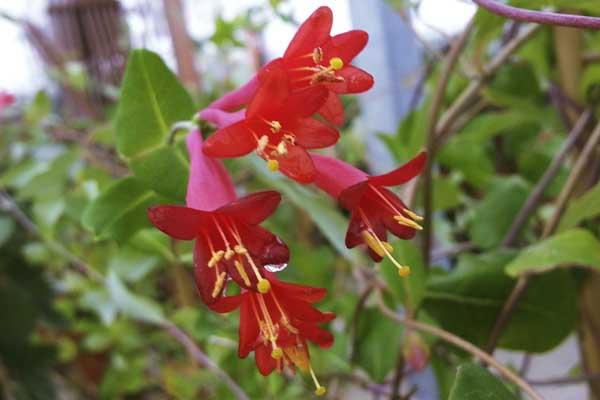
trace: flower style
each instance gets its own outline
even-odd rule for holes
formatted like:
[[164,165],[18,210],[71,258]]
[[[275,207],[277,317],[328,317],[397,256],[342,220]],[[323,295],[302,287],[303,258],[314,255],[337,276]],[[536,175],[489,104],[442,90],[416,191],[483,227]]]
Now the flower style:
[[319,112],[323,117],[334,124],[341,125],[344,121],[344,110],[338,95],[343,94],[364,92],[373,86],[373,77],[368,73],[350,64],[367,43],[368,39],[368,33],[361,30],[353,30],[334,36],[330,34],[334,15],[329,7],[323,6],[317,9],[300,27],[282,57],[274,60],[265,66],[259,74],[259,80],[267,79],[268,75],[275,70],[284,70],[293,90],[319,85],[327,89],[327,99]]
[[317,186],[338,200],[342,207],[351,212],[351,218],[345,241],[349,249],[361,244],[365,244],[372,259],[378,263],[385,257],[389,258],[398,269],[401,276],[407,276],[411,268],[402,265],[392,256],[393,248],[387,241],[387,231],[402,239],[411,239],[417,231],[422,229],[418,222],[423,219],[413,212],[391,191],[387,187],[400,185],[409,181],[421,172],[426,162],[426,153],[422,152],[409,162],[395,170],[383,175],[375,176],[370,176],[354,167],[336,159],[316,154],[312,155],[318,173],[315,182]]
[[254,350],[256,364],[261,374],[265,376],[276,370],[280,372],[286,367],[293,371],[297,368],[304,372],[309,372],[316,386],[315,394],[320,395],[325,394],[325,389],[318,381],[311,365],[307,340],[323,348],[331,347],[334,339],[331,333],[318,326],[335,318],[335,313],[321,312],[310,304],[321,300],[325,295],[327,290],[278,281],[273,273],[267,273],[266,277],[270,283],[271,291],[267,294],[246,291],[236,296],[223,297],[217,302],[210,306],[215,312],[226,313],[240,307],[239,343],[238,352],[240,358],[245,358]]
[[[314,179],[315,171],[312,161],[306,150],[327,147],[336,143],[339,137],[337,130],[326,124],[310,117],[326,102],[327,89],[318,86],[291,92],[283,71],[274,71],[259,87],[248,106],[243,119],[221,128],[204,143],[203,150],[206,155],[219,158],[243,156],[255,150],[259,156],[266,160],[270,169],[274,171],[279,170],[284,174],[301,183],[309,183]],[[233,122],[234,113],[229,118],[217,117],[216,113],[227,114],[216,110],[205,110],[200,116],[212,117],[224,122]]]
[[235,200],[235,192],[229,177],[220,162],[204,156],[200,150],[202,144],[199,132],[193,132],[188,139],[188,146],[191,156],[191,169],[187,195],[187,207],[174,205],[162,205],[150,208],[148,212],[149,219],[161,231],[178,240],[196,240],[194,248],[195,280],[202,299],[207,304],[215,303],[222,294],[229,276],[242,287],[266,294],[270,288],[269,281],[264,278],[265,266],[286,264],[289,258],[289,249],[277,236],[257,225],[274,212],[280,201],[280,195],[276,192],[270,191],[260,192]]

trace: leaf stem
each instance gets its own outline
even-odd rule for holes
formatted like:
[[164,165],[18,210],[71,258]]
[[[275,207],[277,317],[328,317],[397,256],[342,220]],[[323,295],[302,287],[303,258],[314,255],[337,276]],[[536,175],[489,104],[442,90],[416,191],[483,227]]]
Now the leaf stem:
[[387,306],[384,301],[380,291],[378,291],[378,304],[380,309],[385,316],[392,320],[405,325],[410,328],[434,335],[451,344],[455,345],[494,368],[505,378],[520,388],[529,395],[531,399],[538,400],[544,399],[525,381],[508,368],[503,365],[492,356],[471,343],[449,332],[437,327],[399,315]]
[[510,19],[527,22],[531,22],[541,24],[600,30],[600,18],[579,15],[558,13],[543,11],[536,11],[515,7],[500,3],[494,0],[472,0],[481,7],[493,13]]

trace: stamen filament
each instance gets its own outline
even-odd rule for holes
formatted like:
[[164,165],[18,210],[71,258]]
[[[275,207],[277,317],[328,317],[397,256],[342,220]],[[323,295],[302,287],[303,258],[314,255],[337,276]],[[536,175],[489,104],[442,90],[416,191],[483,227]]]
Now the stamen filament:
[[322,395],[326,394],[326,388],[320,384],[316,376],[312,367],[310,364],[309,369],[310,373],[316,388],[314,393],[318,396],[322,396]]

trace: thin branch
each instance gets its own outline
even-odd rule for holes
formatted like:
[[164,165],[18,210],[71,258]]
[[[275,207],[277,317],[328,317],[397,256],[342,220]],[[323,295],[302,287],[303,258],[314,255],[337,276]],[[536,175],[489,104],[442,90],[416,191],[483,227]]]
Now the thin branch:
[[378,291],[378,305],[383,314],[392,320],[402,324],[410,328],[434,335],[449,343],[462,349],[495,369],[505,378],[520,388],[530,396],[533,400],[544,400],[530,385],[517,375],[513,371],[506,367],[489,354],[471,343],[449,332],[437,327],[399,315],[387,306],[384,301],[380,291]]
[[436,149],[442,144],[453,131],[452,128],[457,119],[460,117],[465,108],[472,104],[487,81],[501,66],[505,64],[512,55],[539,30],[539,25],[529,25],[523,29],[521,33],[506,44],[489,63],[484,68],[480,77],[472,81],[469,85],[453,103],[440,118],[436,126],[436,139],[433,147]]
[[546,171],[533,190],[520,210],[503,240],[501,245],[505,247],[509,247],[513,245],[523,227],[540,202],[544,193],[556,176],[562,167],[567,156],[586,129],[593,116],[592,110],[586,110],[580,117],[571,131],[561,149],[555,156]]
[[[585,171],[586,167],[590,160],[600,141],[600,123],[598,123],[594,129],[593,133],[587,141],[570,174],[565,185],[559,195],[553,216],[550,219],[544,229],[541,240],[553,234],[559,223],[567,204],[573,193],[577,183]],[[502,309],[490,335],[486,348],[488,352],[492,353],[496,346],[501,334],[513,315],[517,305],[527,289],[532,278],[533,274],[523,274],[518,279]]]
[[162,327],[185,348],[190,356],[200,364],[213,372],[231,391],[235,396],[237,400],[250,400],[249,398],[237,383],[209,357],[203,352],[187,334],[172,323],[168,323]]
[[459,38],[452,44],[449,52],[445,60],[444,66],[434,92],[428,118],[429,122],[426,145],[426,149],[428,153],[428,160],[423,175],[424,214],[423,245],[423,258],[426,266],[429,266],[433,227],[432,214],[433,195],[432,192],[432,171],[435,154],[436,125],[441,111],[448,84],[453,71],[466,44],[469,36],[474,26],[474,21],[472,19]]
[[393,380],[391,386],[391,392],[389,398],[391,400],[401,400],[401,396],[400,389],[403,378],[404,377],[405,361],[404,355],[402,351],[399,351],[398,353],[395,371]]
[[578,15],[558,13],[543,11],[537,11],[520,8],[515,7],[500,3],[494,0],[472,0],[481,7],[491,12],[510,19],[527,22],[531,22],[541,24],[600,30],[600,18]]
[[536,380],[528,379],[529,384],[536,386],[565,385],[569,385],[585,383],[591,381],[600,380],[600,373],[594,373],[590,374],[584,374],[579,376],[571,377],[565,377],[551,378]]

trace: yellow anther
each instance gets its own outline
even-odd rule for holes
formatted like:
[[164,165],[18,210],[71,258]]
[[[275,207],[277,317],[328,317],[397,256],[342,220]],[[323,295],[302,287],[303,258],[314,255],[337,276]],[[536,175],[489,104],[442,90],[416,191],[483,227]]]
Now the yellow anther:
[[320,386],[315,389],[315,393],[317,396],[321,396],[325,395],[327,391],[325,387],[324,386]]
[[271,130],[273,133],[277,133],[281,130],[282,126],[280,122],[275,120],[273,121],[272,121],[268,124],[271,126]]
[[232,258],[235,253],[234,252],[232,249],[228,248],[224,254],[225,259],[228,260]]
[[277,153],[281,155],[283,155],[287,153],[287,147],[285,142],[283,141],[281,141],[277,146]]
[[240,245],[235,245],[233,251],[238,254],[243,254],[247,253],[247,249],[244,246]]
[[399,214],[393,217],[400,225],[403,225],[417,230],[421,230],[424,228],[423,227],[414,221],[403,216]]
[[398,272],[401,277],[406,277],[411,274],[411,270],[409,266],[403,266],[399,268],[398,267]]
[[422,221],[424,218],[421,216],[415,213],[410,210],[405,208],[403,211],[405,213],[411,218],[416,221]]
[[219,251],[213,253],[210,260],[208,262],[208,267],[211,268],[213,267],[222,259],[225,252],[223,250],[219,250]]
[[386,241],[381,241],[369,232],[365,230],[361,232],[364,240],[368,247],[381,257],[383,257],[386,255],[386,251],[389,252],[393,252],[394,250],[392,246]]
[[272,351],[271,356],[272,358],[277,360],[282,358],[284,353],[282,349],[278,347],[275,347]]
[[268,144],[269,140],[269,139],[265,134],[258,139],[257,150],[258,153],[263,153]]
[[242,263],[238,260],[235,260],[234,263],[235,267],[242,279],[246,285],[246,286],[250,286],[251,282],[244,268]]
[[329,60],[329,64],[331,68],[335,70],[339,70],[343,68],[344,64],[343,60],[341,58],[337,57],[334,57]]
[[212,296],[214,298],[216,298],[221,291],[225,282],[226,274],[227,273],[223,272],[218,275],[218,276],[213,289]]
[[267,166],[270,171],[275,172],[279,170],[279,163],[278,161],[273,159],[269,159],[267,162]]
[[260,279],[257,285],[257,287],[258,291],[262,294],[265,294],[269,292],[271,288],[271,285],[269,281],[265,279]]
[[323,50],[319,47],[318,47],[314,49],[312,54],[312,58],[315,64],[320,64],[323,59]]

